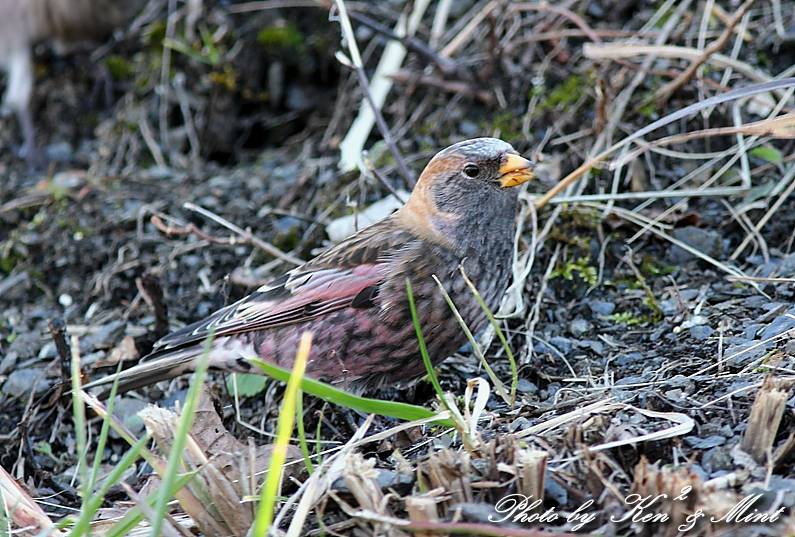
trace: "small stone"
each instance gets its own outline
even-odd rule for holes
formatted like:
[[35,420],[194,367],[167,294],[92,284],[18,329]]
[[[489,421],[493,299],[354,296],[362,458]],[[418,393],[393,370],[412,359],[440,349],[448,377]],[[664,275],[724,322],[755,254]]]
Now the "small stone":
[[[699,228],[691,226],[675,229],[673,233],[674,238],[700,252],[717,259],[721,257],[723,250],[722,235],[714,231]],[[670,248],[669,259],[670,263],[679,263],[691,260],[697,257],[689,251],[684,249],[677,245],[675,245]]]
[[0,376],[12,370],[16,364],[18,360],[18,352],[6,352],[5,356],[0,361]]
[[539,389],[537,385],[530,381],[521,377],[517,382],[517,391],[524,394],[533,395],[537,395]]
[[681,389],[675,389],[664,392],[665,397],[673,401],[679,401],[683,398],[684,394]]
[[671,387],[678,387],[682,388],[690,386],[693,382],[685,376],[680,374],[681,375],[676,375],[665,381],[665,385]]
[[795,308],[794,308],[777,317],[761,332],[759,337],[763,341],[773,338],[795,327]]
[[690,337],[698,341],[703,341],[709,338],[713,331],[712,328],[706,325],[699,325],[690,327]]
[[727,364],[731,367],[742,367],[752,361],[762,357],[767,351],[766,346],[757,341],[751,341],[745,343],[733,345],[727,349],[724,355],[727,360]]
[[662,314],[666,316],[671,316],[677,313],[677,305],[675,301],[671,299],[666,299],[664,300],[658,301],[658,306],[660,309]]
[[511,432],[514,432],[528,428],[530,425],[530,421],[526,418],[522,417],[518,417],[510,423],[509,428]]
[[47,159],[51,161],[64,162],[68,162],[72,160],[74,152],[72,146],[67,142],[66,141],[53,143],[44,148],[44,152]]
[[42,347],[44,343],[42,336],[34,331],[20,333],[14,337],[13,341],[10,343],[6,352],[9,353],[13,352],[17,354],[20,362],[35,357]]
[[[392,470],[377,468],[374,480],[376,485],[382,490],[402,485],[410,485],[414,482],[412,477],[404,475]],[[342,493],[351,493],[343,477],[338,477],[332,484],[332,489]]]
[[603,316],[611,315],[615,311],[616,307],[615,303],[606,301],[599,301],[595,300],[589,303],[591,311],[599,315],[605,315]]
[[550,338],[549,343],[562,353],[565,354],[569,353],[572,347],[572,343],[571,339],[564,337],[560,336],[557,336]]
[[[114,403],[113,410],[113,415],[117,418],[132,432],[137,435],[143,433],[145,429],[144,424],[138,413],[149,404],[141,400],[129,397],[123,397],[119,396]],[[112,430],[112,435],[115,435]]]
[[5,394],[14,397],[21,397],[29,395],[32,389],[35,395],[39,395],[45,393],[49,388],[51,384],[47,379],[43,371],[38,369],[19,369],[10,373],[3,385],[2,390]]
[[584,319],[574,319],[569,325],[569,330],[572,335],[576,337],[580,337],[591,329],[591,324]]
[[709,449],[723,445],[726,441],[726,437],[719,435],[712,435],[705,438],[700,438],[693,436],[688,436],[683,439],[687,444],[696,449]]

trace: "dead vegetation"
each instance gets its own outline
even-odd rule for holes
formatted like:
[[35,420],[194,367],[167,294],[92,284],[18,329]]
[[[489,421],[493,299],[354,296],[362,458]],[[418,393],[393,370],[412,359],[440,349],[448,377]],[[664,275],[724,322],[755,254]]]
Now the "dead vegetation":
[[[151,0],[140,16],[91,55],[114,77],[112,106],[85,106],[93,88],[89,73],[39,46],[33,108],[37,135],[54,163],[46,172],[30,172],[14,152],[23,142],[13,118],[2,119],[0,171],[0,425],[4,528],[30,535],[80,508],[80,459],[107,469],[124,457],[130,444],[116,435],[97,453],[100,419],[89,413],[82,433],[68,399],[43,398],[67,370],[50,339],[47,319],[62,318],[87,376],[147,353],[164,321],[157,294],[140,279],[150,273],[160,280],[172,327],[208,314],[324,246],[327,224],[405,188],[434,151],[462,138],[497,135],[537,159],[547,179],[522,198],[514,279],[497,318],[519,367],[515,406],[493,394],[486,404],[465,396],[468,378],[487,378],[470,348],[442,364],[437,375],[464,418],[459,429],[364,415],[305,395],[302,418],[314,469],[311,476],[292,463],[275,507],[274,529],[289,535],[559,535],[576,531],[607,535],[783,535],[793,533],[793,379],[795,180],[791,142],[792,83],[746,89],[795,75],[794,2],[783,0],[738,2],[504,2],[500,0],[366,3],[313,1],[229,3]],[[283,384],[216,377],[211,382],[220,403],[196,413],[189,462],[199,477],[180,493],[161,532],[171,535],[197,528],[204,535],[242,534],[257,516],[253,505],[267,457],[263,453],[277,427]],[[106,490],[99,514],[114,521],[136,508],[151,516],[144,498],[158,486],[151,469],[168,463],[170,414],[149,414],[149,427],[161,422],[156,450]],[[185,404],[185,377],[116,401],[116,414],[136,440],[145,431],[136,414],[146,403]],[[491,329],[478,337],[484,355],[504,385],[512,383],[507,353]],[[425,381],[407,390],[386,389],[378,396],[431,407],[435,396]],[[578,175],[548,202],[540,197],[571,171]],[[370,99],[382,116],[366,119]],[[628,138],[632,143],[596,158]],[[86,434],[87,457],[78,449]],[[730,90],[747,90],[727,101]]]

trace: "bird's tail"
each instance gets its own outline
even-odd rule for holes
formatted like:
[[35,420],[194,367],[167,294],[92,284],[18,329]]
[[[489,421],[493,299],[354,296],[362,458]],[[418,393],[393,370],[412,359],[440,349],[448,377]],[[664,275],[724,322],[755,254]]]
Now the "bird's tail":
[[161,381],[170,379],[195,370],[202,353],[202,349],[194,347],[176,350],[170,350],[151,355],[143,362],[116,374],[109,375],[88,383],[82,387],[87,391],[101,386],[102,390],[97,397],[104,398],[110,394],[113,383],[117,381],[117,393],[119,394]]

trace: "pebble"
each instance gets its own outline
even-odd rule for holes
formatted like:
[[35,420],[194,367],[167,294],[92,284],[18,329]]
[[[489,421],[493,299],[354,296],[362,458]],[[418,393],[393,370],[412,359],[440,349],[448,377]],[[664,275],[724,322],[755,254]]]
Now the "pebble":
[[795,327],[795,308],[794,308],[787,311],[783,314],[777,317],[761,332],[759,337],[763,341],[781,334]]
[[676,375],[665,381],[665,385],[671,387],[678,387],[683,388],[692,386],[692,381],[685,376],[680,374],[681,375]]
[[118,343],[125,331],[127,323],[126,321],[119,319],[100,326],[93,333],[81,338],[81,349],[86,349],[109,348]]
[[40,395],[47,391],[51,384],[42,370],[29,368],[27,369],[19,369],[11,372],[6,380],[3,384],[2,391],[7,395],[14,397],[18,397],[27,396],[32,389],[35,395]]
[[6,352],[2,359],[0,362],[0,376],[12,370],[16,364],[18,360],[18,352]]
[[[113,408],[113,415],[117,418],[132,432],[137,436],[145,431],[145,426],[142,420],[137,414],[149,404],[141,400],[129,397],[118,396],[115,401]],[[111,430],[111,435],[117,438],[115,431]]]
[[9,345],[6,352],[9,353],[13,352],[17,354],[18,360],[23,361],[35,357],[40,350],[43,344],[42,336],[34,331],[20,332]]
[[699,325],[695,326],[691,326],[689,330],[690,330],[690,337],[698,341],[703,341],[709,338],[713,332],[713,330],[710,326],[706,325]]
[[616,307],[615,303],[606,301],[602,301],[594,300],[589,303],[589,306],[592,312],[596,313],[596,314],[605,316],[610,315],[615,311]]
[[530,426],[530,422],[527,418],[523,417],[518,417],[510,423],[509,428],[511,432],[515,432],[519,430],[523,430],[528,428]]
[[524,378],[520,378],[517,382],[517,391],[524,394],[533,395],[537,395],[539,390],[538,386],[532,382]]
[[572,335],[576,337],[580,337],[591,329],[592,327],[590,323],[584,319],[574,319],[569,325],[569,330]]
[[57,142],[50,144],[44,148],[44,152],[47,159],[51,161],[62,162],[68,162],[73,159],[74,151],[72,147],[68,142],[63,141],[61,142]]
[[752,340],[756,338],[757,334],[765,325],[758,323],[751,323],[744,327],[743,328],[743,335],[742,337],[746,340]]
[[[392,487],[403,485],[407,486],[413,484],[413,477],[405,475],[392,470],[377,468],[376,470],[375,484],[382,490]],[[331,489],[344,493],[351,493],[343,477],[339,477],[331,485]]]
[[[673,233],[674,238],[698,251],[717,259],[721,257],[723,250],[722,235],[717,232],[691,226],[675,229]],[[671,247],[668,261],[675,264],[691,260],[697,258],[694,254],[676,245]]]
[[684,392],[680,389],[667,390],[669,391],[664,392],[664,396],[670,400],[674,401],[678,401],[682,400],[684,396]]
[[660,309],[662,314],[666,316],[671,316],[677,313],[677,304],[674,300],[670,299],[666,299],[664,300],[658,301],[658,306]]
[[550,338],[549,343],[555,347],[559,351],[564,354],[566,354],[570,352],[572,348],[572,339],[560,336],[557,336]]
[[684,438],[685,443],[686,443],[695,449],[708,449],[720,446],[726,443],[726,437],[719,435],[712,435],[705,438],[700,438],[693,436],[688,436]]
[[603,357],[604,351],[604,343],[600,341],[594,340],[582,340],[577,342],[577,346],[580,348],[589,349],[598,355]]
[[727,364],[731,367],[741,367],[752,361],[762,357],[767,351],[766,346],[757,341],[751,341],[746,343],[733,345],[726,350],[724,355],[728,359]]

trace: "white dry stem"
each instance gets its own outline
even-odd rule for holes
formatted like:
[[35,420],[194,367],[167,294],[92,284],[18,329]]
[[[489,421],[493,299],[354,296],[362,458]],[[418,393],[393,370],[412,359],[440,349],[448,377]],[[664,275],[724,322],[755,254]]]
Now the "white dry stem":
[[[349,171],[355,169],[366,170],[362,155],[365,143],[376,121],[375,112],[367,102],[362,101],[358,115],[340,145],[341,152],[339,166],[342,171]],[[399,69],[402,64],[407,52],[403,44],[392,39],[386,46],[369,86],[373,102],[377,109],[382,109],[393,83],[389,75]],[[336,55],[342,63],[350,62],[355,68],[362,68],[362,62],[343,0],[337,0],[336,4],[340,12],[340,22],[344,38],[350,54],[349,58],[345,58],[340,54]],[[401,16],[394,29],[395,34],[402,37],[414,35],[429,4],[429,0],[416,1],[413,10],[407,22],[405,15]]]

